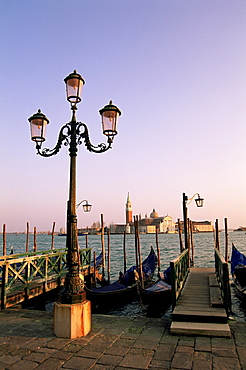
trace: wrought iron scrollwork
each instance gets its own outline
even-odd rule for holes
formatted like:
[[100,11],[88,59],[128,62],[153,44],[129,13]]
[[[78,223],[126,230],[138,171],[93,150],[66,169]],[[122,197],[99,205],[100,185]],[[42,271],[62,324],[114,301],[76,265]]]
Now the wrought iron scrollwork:
[[42,143],[38,142],[37,141],[36,146],[37,154],[45,157],[49,157],[57,154],[60,150],[63,144],[66,146],[71,145],[71,141],[72,129],[75,130],[75,146],[80,145],[84,142],[85,145],[88,151],[96,153],[101,153],[106,151],[111,148],[113,139],[109,136],[107,144],[105,143],[101,143],[95,146],[91,143],[89,136],[89,132],[87,127],[85,123],[80,122],[76,122],[72,121],[64,125],[61,129],[58,138],[56,146],[52,149],[46,148],[41,149]]
[[69,138],[71,134],[71,128],[69,124],[68,123],[63,126],[62,127],[59,134],[56,146],[52,149],[45,148],[41,150],[41,147],[42,143],[36,143],[37,154],[38,154],[44,157],[49,157],[57,154],[60,150],[63,143],[64,143],[65,147],[69,145]]
[[96,146],[93,145],[90,140],[89,136],[89,132],[87,127],[85,123],[78,122],[77,125],[76,133],[77,135],[77,144],[80,145],[82,145],[83,140],[88,151],[97,153],[101,153],[107,151],[112,145],[112,141],[109,137],[108,140],[108,145],[104,143],[101,143]]

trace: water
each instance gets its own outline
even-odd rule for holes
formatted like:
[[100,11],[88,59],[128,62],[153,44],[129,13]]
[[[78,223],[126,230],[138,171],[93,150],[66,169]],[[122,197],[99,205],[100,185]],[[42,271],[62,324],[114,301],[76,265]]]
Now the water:
[[[198,233],[193,235],[195,250],[195,256],[194,261],[195,267],[214,267],[214,233]],[[161,263],[161,271],[168,267],[170,262],[179,255],[180,251],[178,234],[159,234],[158,239],[160,251]],[[111,267],[110,276],[112,282],[118,278],[119,271],[123,271],[124,267],[123,256],[123,235],[110,235],[110,265]],[[9,253],[12,245],[14,248],[14,253],[25,253],[26,239],[26,234],[7,234],[7,255]],[[232,283],[232,305],[233,315],[237,321],[246,321],[246,311],[245,307],[235,293],[234,287]],[[233,242],[240,251],[246,254],[246,236],[245,232],[229,232],[229,257],[231,253],[231,243]],[[127,268],[135,264],[135,236],[129,233],[126,237],[126,250]],[[155,234],[142,234],[140,237],[142,260],[148,255],[151,244],[156,249],[156,239]],[[37,243],[37,250],[49,250],[51,247],[51,236],[38,234],[36,239]],[[88,246],[98,255],[101,251],[101,235],[88,235]],[[146,307],[142,307],[139,303],[136,302],[131,306],[130,311],[142,315],[146,315]],[[66,237],[56,235],[54,245],[56,249],[65,248],[66,242]],[[224,232],[220,232],[220,249],[224,256],[225,236]],[[85,236],[79,236],[79,244],[80,248],[86,248],[86,243]],[[33,241],[33,236],[29,235],[29,250],[32,251]],[[105,235],[105,246],[106,252],[108,247],[108,239]],[[123,314],[128,314],[129,305],[123,310]],[[2,251],[2,240],[0,246],[0,251]]]

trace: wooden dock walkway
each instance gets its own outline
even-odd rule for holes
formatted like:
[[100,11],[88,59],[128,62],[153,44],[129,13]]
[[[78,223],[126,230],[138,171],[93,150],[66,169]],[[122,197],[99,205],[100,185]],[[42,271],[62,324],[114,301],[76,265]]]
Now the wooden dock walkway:
[[227,323],[227,313],[224,307],[215,273],[215,269],[211,268],[191,268],[184,286],[172,314],[172,322],[170,330],[172,334],[201,335],[231,337],[230,327]]

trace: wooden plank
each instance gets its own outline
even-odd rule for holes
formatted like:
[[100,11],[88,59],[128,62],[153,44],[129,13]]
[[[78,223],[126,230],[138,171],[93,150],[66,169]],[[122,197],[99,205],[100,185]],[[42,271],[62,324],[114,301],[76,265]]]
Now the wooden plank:
[[174,322],[173,320],[170,330],[171,334],[193,335],[211,336],[231,338],[231,333],[229,325],[227,323],[223,324],[209,323],[205,323],[183,322]]
[[210,302],[212,307],[223,307],[223,300],[221,294],[221,292],[219,286],[211,286],[210,289]]
[[209,277],[209,284],[210,288],[212,286],[219,286],[217,278],[215,274],[211,275]]
[[177,315],[189,315],[191,314],[195,316],[202,316],[200,315],[208,316],[210,315],[216,317],[227,317],[226,311],[222,308],[212,308],[212,307],[205,309],[207,308],[200,309],[200,310],[195,307],[191,306],[183,307],[176,306],[172,314],[172,316]]

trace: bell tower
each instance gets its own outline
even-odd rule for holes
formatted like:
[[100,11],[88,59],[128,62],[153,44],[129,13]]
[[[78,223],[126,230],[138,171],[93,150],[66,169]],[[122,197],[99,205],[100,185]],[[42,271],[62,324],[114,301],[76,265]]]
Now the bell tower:
[[132,205],[130,200],[129,191],[128,193],[126,205],[126,225],[132,222]]

